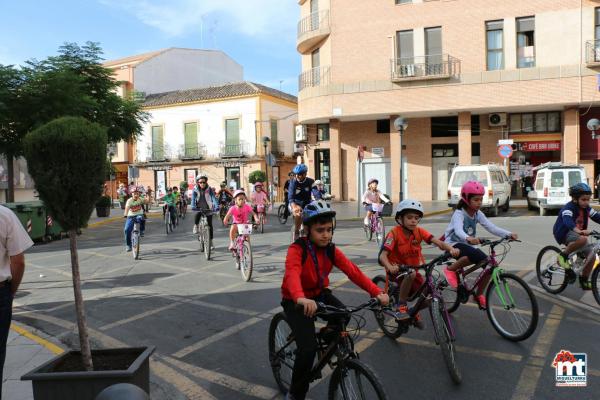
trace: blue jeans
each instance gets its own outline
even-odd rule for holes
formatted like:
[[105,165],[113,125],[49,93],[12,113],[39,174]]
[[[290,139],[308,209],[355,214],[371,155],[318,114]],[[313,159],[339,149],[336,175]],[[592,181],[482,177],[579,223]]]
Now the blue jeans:
[[131,239],[131,234],[133,230],[134,226],[134,222],[136,221],[140,223],[140,233],[143,233],[145,230],[145,219],[141,216],[137,216],[133,217],[128,217],[125,224],[124,230],[126,242],[126,245],[130,247],[132,246]]
[[12,317],[12,302],[13,300],[11,292],[11,286],[9,282],[4,282],[2,287],[0,287],[0,400],[2,396],[2,374],[5,360],[7,340]]

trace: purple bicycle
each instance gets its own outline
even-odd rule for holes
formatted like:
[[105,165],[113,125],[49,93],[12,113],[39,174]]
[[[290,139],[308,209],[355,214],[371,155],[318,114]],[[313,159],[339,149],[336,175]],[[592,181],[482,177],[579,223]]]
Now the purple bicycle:
[[[374,311],[377,322],[386,336],[395,339],[408,332],[411,325],[415,325],[417,321],[417,314],[421,309],[428,308],[433,325],[435,342],[441,347],[444,360],[452,380],[455,384],[461,383],[462,378],[456,362],[456,353],[454,345],[455,337],[455,332],[448,314],[442,294],[444,280],[433,276],[435,267],[451,258],[450,253],[444,253],[430,262],[417,267],[401,266],[398,274],[393,277],[379,275],[373,278],[373,282],[387,292],[390,298],[389,307]],[[411,270],[416,268],[425,270],[425,282],[409,297],[408,302],[417,301],[409,312],[410,319],[398,320],[396,310],[399,303],[399,285],[401,278],[409,274]]]

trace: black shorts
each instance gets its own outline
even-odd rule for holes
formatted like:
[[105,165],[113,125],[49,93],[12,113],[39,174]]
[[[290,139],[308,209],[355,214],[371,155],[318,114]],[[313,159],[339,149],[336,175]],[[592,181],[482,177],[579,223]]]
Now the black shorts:
[[483,251],[468,244],[462,243],[457,243],[452,246],[459,250],[460,254],[458,258],[461,258],[467,256],[471,264],[477,264],[487,259],[488,257]]

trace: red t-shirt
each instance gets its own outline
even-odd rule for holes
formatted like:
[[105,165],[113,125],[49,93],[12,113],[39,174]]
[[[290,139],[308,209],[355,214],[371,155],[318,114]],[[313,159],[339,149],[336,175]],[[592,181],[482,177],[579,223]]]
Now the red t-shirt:
[[[288,249],[285,265],[285,272],[282,284],[281,290],[283,298],[296,302],[298,298],[315,298],[321,293],[322,289],[328,287],[329,283],[328,276],[333,267],[330,258],[327,256],[326,249],[314,246],[319,268],[320,275],[322,276],[322,288],[319,283],[320,279],[317,273],[314,262],[309,250],[304,265],[302,265],[303,248],[297,244],[292,244]],[[334,255],[335,266],[347,275],[351,281],[374,297],[382,293],[382,290],[376,285],[353,263],[336,247]]]
[[427,244],[431,244],[431,240],[433,239],[433,235],[426,230],[420,227],[416,227],[414,231],[407,237],[401,226],[396,226],[387,233],[383,248],[389,252],[388,257],[390,263],[401,265],[418,266],[424,263],[424,259],[422,255],[421,241],[425,241]]

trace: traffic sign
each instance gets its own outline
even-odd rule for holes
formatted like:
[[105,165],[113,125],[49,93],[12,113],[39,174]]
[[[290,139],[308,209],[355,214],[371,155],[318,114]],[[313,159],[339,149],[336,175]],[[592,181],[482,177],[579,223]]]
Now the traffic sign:
[[512,139],[502,139],[498,140],[498,146],[503,145],[510,145],[514,144],[514,140]]
[[512,146],[508,145],[502,145],[498,147],[498,153],[501,157],[505,158],[509,158],[512,156],[513,152]]

